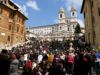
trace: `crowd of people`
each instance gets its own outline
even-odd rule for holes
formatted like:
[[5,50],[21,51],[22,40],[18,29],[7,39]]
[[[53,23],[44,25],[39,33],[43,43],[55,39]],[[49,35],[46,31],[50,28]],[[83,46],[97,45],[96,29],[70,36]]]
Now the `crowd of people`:
[[[54,45],[54,41],[52,45],[48,42],[41,42],[36,40],[36,41],[26,43],[22,46],[20,45],[17,47],[12,48],[12,50],[10,50],[2,49],[1,53],[0,54],[0,75],[65,75],[69,74],[76,75],[88,75],[88,74],[92,75],[92,67],[96,74],[96,75],[100,75],[100,55],[99,51],[93,50],[95,49],[89,50],[88,49],[90,48],[84,48],[83,50],[77,47],[78,48],[74,48],[73,45],[70,45],[67,47],[63,45],[60,43],[62,47],[64,46],[64,48],[62,48],[58,44],[55,48],[53,45]],[[54,51],[53,49],[54,47]]]

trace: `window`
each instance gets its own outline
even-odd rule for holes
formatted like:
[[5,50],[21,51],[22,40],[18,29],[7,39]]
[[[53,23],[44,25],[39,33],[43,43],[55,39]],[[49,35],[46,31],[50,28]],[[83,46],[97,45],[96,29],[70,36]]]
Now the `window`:
[[14,13],[11,11],[9,14],[9,18],[14,18]]
[[68,26],[68,30],[69,32],[69,28]]
[[19,27],[17,25],[17,32],[19,32]]
[[18,37],[16,37],[16,41],[18,44],[19,39],[18,41]]
[[11,24],[9,24],[9,30],[11,30],[12,26],[11,28]]
[[85,11],[84,13],[84,19],[85,17]]
[[60,29],[61,31],[62,27],[60,27]]
[[18,15],[18,22],[20,22],[20,17]]
[[19,16],[17,14],[16,18],[16,21],[19,22]]
[[2,15],[2,8],[0,8],[0,15]]
[[75,16],[75,13],[73,11],[72,16]]
[[21,33],[23,33],[23,29],[22,27]]
[[91,0],[91,7],[93,7],[93,0]]
[[10,41],[10,36],[8,36],[7,41]]
[[99,17],[100,15],[100,8],[99,6],[98,11]]
[[62,18],[62,14],[60,14],[60,18]]
[[8,3],[6,2],[8,1],[4,0],[4,4]]
[[0,0],[0,3],[3,3],[3,0]]
[[92,19],[93,25],[95,23],[95,19],[93,15],[92,17]]

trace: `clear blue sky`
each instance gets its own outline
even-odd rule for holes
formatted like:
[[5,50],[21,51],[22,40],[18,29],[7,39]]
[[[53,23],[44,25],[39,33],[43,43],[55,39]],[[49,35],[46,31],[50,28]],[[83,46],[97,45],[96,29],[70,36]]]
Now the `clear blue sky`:
[[18,7],[19,5],[20,10],[28,17],[28,20],[26,22],[26,27],[32,26],[36,26],[49,25],[54,24],[56,23],[58,18],[57,15],[58,17],[58,12],[61,7],[65,8],[66,12],[66,14],[69,18],[70,14],[70,9],[73,4],[77,9],[78,13],[78,20],[81,26],[84,27],[83,20],[83,15],[81,14],[80,13],[81,6],[82,2],[82,0],[12,0]]

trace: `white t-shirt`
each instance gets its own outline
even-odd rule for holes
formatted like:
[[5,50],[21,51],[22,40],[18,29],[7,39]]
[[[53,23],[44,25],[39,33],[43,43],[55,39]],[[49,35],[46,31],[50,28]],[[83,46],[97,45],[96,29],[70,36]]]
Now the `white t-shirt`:
[[42,55],[38,55],[38,62],[39,64],[42,60],[43,56]]
[[60,55],[60,59],[65,60],[65,56],[64,53],[61,57]]
[[34,61],[32,64],[32,69],[34,69],[37,65]]
[[24,60],[27,61],[28,59],[28,54],[24,54]]

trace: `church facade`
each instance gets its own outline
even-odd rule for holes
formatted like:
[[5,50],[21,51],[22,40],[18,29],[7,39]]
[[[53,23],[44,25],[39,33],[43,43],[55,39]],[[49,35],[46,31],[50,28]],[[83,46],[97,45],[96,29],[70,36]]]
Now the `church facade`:
[[39,40],[46,40],[50,41],[53,40],[57,40],[61,41],[65,39],[67,39],[65,40],[69,39],[73,40],[75,28],[78,23],[77,16],[77,11],[73,6],[70,11],[71,14],[69,18],[66,16],[66,10],[65,12],[64,8],[60,8],[59,12],[58,13],[58,23],[57,24],[42,26],[32,27],[27,29],[27,31],[31,32],[35,34]]

